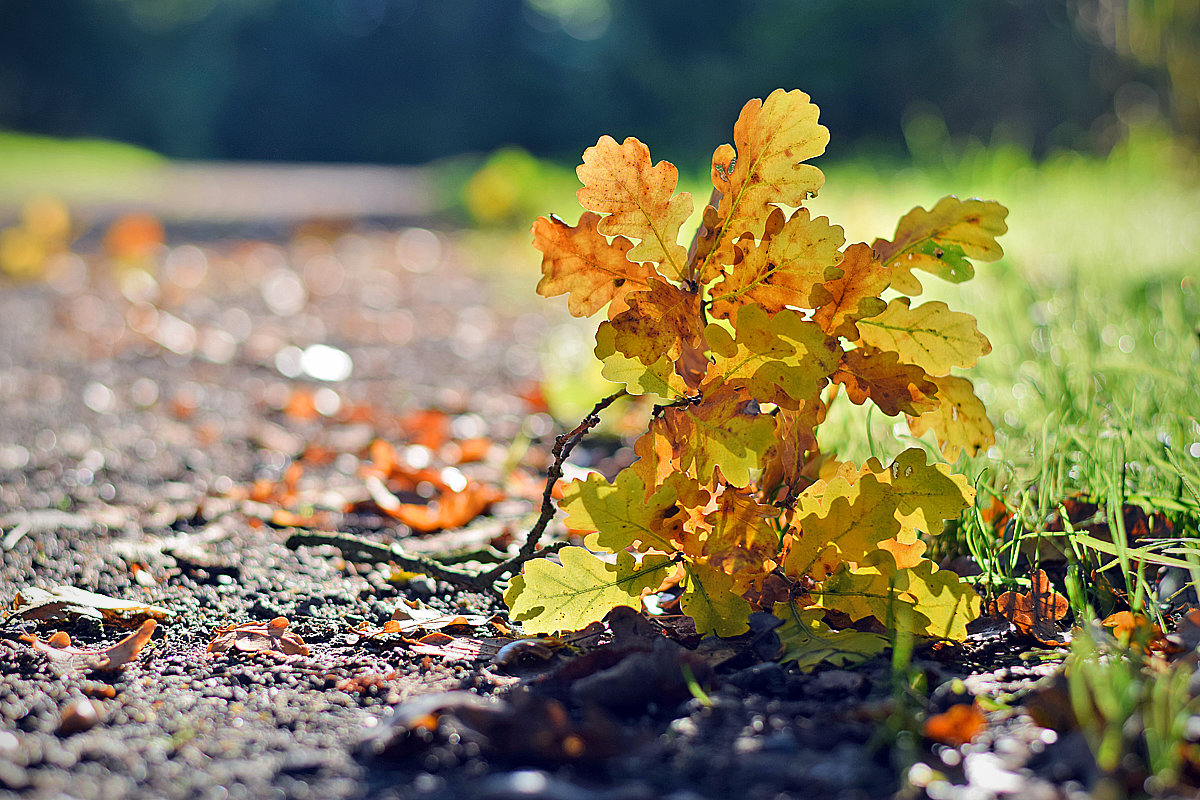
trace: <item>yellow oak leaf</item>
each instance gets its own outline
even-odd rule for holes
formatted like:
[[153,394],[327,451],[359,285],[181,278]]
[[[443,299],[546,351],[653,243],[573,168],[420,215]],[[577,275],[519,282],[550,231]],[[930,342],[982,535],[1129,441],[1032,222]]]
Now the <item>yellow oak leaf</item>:
[[732,243],[747,231],[757,239],[762,238],[769,204],[799,207],[823,185],[824,175],[814,166],[802,163],[823,153],[829,140],[829,131],[817,122],[819,110],[804,92],[779,90],[773,92],[763,101],[754,98],[745,104],[734,127],[734,143],[719,146],[714,153],[711,174],[713,185],[721,195],[713,228],[714,245],[695,273],[704,284],[714,279],[722,272],[720,265],[732,263]]
[[886,470],[879,473],[879,477],[890,485],[897,499],[897,513],[910,519],[903,520],[918,530],[933,534],[940,533],[945,520],[958,518],[959,512],[974,503],[976,492],[965,476],[953,472],[949,464],[926,465],[927,457],[925,451],[919,448],[909,448],[896,457]]
[[714,468],[719,468],[724,479],[733,486],[743,487],[749,484],[752,470],[757,470],[761,456],[774,444],[774,422],[769,415],[758,413],[756,400],[743,389],[726,385],[720,385],[706,392],[698,403],[665,408],[657,423],[665,436],[673,445],[674,456],[681,469],[705,482],[711,480]]
[[914,436],[921,436],[933,429],[943,455],[950,463],[956,462],[962,452],[974,455],[995,443],[995,432],[981,400],[975,395],[972,382],[964,378],[952,376],[932,378],[938,388],[937,395],[938,407],[918,416],[908,416],[909,427]]
[[629,260],[628,253],[633,243],[623,237],[616,237],[611,242],[597,230],[598,215],[585,211],[577,225],[572,227],[556,217],[538,217],[532,228],[534,246],[543,253],[542,266],[543,276],[537,285],[537,293],[546,297],[568,293],[568,310],[575,317],[589,317],[611,302],[610,315],[626,309],[623,298],[630,291],[648,288],[648,279],[656,273],[651,267]]
[[685,588],[681,598],[682,611],[694,620],[697,632],[703,635],[711,633],[725,637],[740,635],[749,629],[748,621],[751,610],[749,603],[735,591],[735,579],[716,566],[701,562],[685,562],[686,579]]
[[816,397],[837,365],[838,354],[822,330],[812,322],[805,321],[801,312],[787,308],[772,315],[759,305],[745,305],[738,310],[734,335],[717,323],[710,324],[704,332],[714,361],[705,380],[705,387],[721,382],[734,386],[745,386],[757,400],[795,408],[800,401]]
[[886,415],[895,416],[901,413],[920,414],[938,407],[934,397],[937,387],[920,367],[899,362],[899,356],[893,352],[882,352],[870,347],[860,347],[843,353],[837,368],[829,380],[845,387],[847,395],[854,404],[862,405],[868,398]]
[[696,347],[703,339],[700,328],[701,304],[699,295],[681,289],[657,279],[652,279],[648,289],[629,293],[625,297],[628,308],[599,327],[611,326],[614,332],[612,345],[616,351],[650,366],[664,356],[673,361],[679,358],[686,343]]
[[896,537],[901,525],[896,518],[896,498],[890,487],[868,472],[853,484],[841,476],[815,483],[798,496],[793,522],[795,528],[783,564],[785,574],[798,579],[805,575],[815,580],[823,580],[837,565],[847,561],[856,562],[877,551],[879,542]]
[[610,324],[601,324],[597,329],[595,355],[603,363],[601,375],[611,382],[624,384],[631,395],[649,394],[662,398],[665,403],[687,395],[689,387],[683,377],[678,374],[675,361],[665,354],[649,365],[616,350],[617,330]]
[[[567,514],[565,523],[571,530],[596,532],[586,538],[588,546],[615,552],[632,546],[643,551],[651,549],[670,553],[677,548],[678,531],[670,519],[678,512],[679,484],[671,480],[649,494],[642,477],[632,470],[621,470],[614,483],[609,483],[603,476],[593,473],[583,480],[575,480],[567,485],[559,505]],[[685,476],[677,473],[679,483],[687,480]]]
[[679,229],[692,213],[693,205],[690,193],[675,193],[679,173],[673,164],[663,161],[652,165],[648,147],[632,136],[619,145],[611,136],[601,136],[596,145],[585,150],[582,163],[576,173],[584,185],[577,193],[578,200],[584,208],[607,215],[599,222],[599,232],[611,236],[623,236],[640,241],[628,254],[632,261],[658,263],[664,276],[681,282],[688,277],[686,249],[678,243]]
[[879,296],[888,288],[892,272],[873,256],[871,249],[859,242],[848,247],[838,265],[841,275],[813,286],[808,306],[816,309],[811,319],[828,334],[854,340],[858,338],[857,320],[881,313],[887,305]]
[[776,603],[772,612],[784,622],[775,631],[784,647],[783,653],[778,660],[783,663],[794,662],[801,671],[809,672],[820,665],[849,666],[862,662],[888,649],[888,640],[882,635],[849,629],[838,631],[832,629],[821,620],[826,610],[819,607],[802,608],[794,602]]
[[991,343],[977,328],[975,318],[968,314],[952,311],[941,301],[927,302],[915,308],[909,308],[909,297],[899,297],[890,301],[883,312],[873,317],[861,319],[857,323],[862,343],[882,351],[894,351],[902,362],[920,367],[930,376],[936,377],[948,375],[953,367],[969,367],[974,365],[979,357],[991,352]]
[[968,635],[967,624],[979,616],[981,609],[981,599],[973,588],[952,571],[939,569],[933,562],[926,559],[910,568],[900,571],[905,597],[912,605],[917,614],[915,618],[923,626],[913,631],[917,634],[964,642]]
[[773,522],[778,516],[778,509],[759,502],[749,493],[726,488],[716,499],[716,509],[705,516],[707,535],[703,543],[702,556],[706,562],[734,577],[737,582],[737,592],[742,593],[751,585],[758,583],[776,566],[780,544],[780,535]]
[[658,420],[652,420],[646,432],[635,441],[633,448],[636,460],[626,469],[635,473],[641,478],[649,493],[669,476],[680,471],[674,460],[674,450],[671,442],[663,432],[661,424],[657,424]]
[[914,296],[921,293],[922,287],[912,270],[922,269],[946,280],[957,283],[970,279],[975,273],[970,258],[986,262],[999,259],[1004,253],[996,238],[1007,231],[1007,209],[996,202],[973,199],[963,201],[951,196],[939,201],[930,212],[918,206],[901,218],[891,242],[877,239],[872,246],[880,261],[893,268],[892,288],[904,294]]
[[910,568],[900,569],[889,552],[879,550],[854,567],[843,565],[812,593],[813,599],[824,607],[839,610],[856,620],[870,615],[882,622],[918,635],[963,641],[967,635],[966,624],[979,616],[981,604],[978,594],[952,571],[939,569],[931,560],[923,559]]
[[732,270],[710,288],[713,316],[726,320],[735,315],[738,308],[748,303],[757,303],[772,313],[787,307],[808,307],[812,288],[837,275],[834,268],[842,258],[840,250],[845,241],[841,226],[831,225],[826,217],[811,218],[808,209],[797,209],[785,223],[782,209],[774,208],[767,222],[763,240],[756,245],[752,239],[738,245]]
[[657,587],[669,573],[672,563],[666,555],[646,555],[639,561],[628,551],[617,552],[615,564],[607,562],[581,547],[566,547],[558,552],[559,565],[547,558],[534,559],[525,564],[521,574],[514,577],[504,597],[512,619],[521,623],[527,633],[549,633],[578,630],[602,618],[615,606],[630,606],[640,611],[642,594]]

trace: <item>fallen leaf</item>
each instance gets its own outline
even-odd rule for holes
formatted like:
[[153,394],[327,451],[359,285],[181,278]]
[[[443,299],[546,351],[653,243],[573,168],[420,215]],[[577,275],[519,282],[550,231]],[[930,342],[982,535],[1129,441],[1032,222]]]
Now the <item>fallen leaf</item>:
[[995,601],[996,612],[1014,624],[1020,632],[1033,636],[1042,643],[1053,646],[1065,644],[1062,631],[1058,630],[1056,622],[1064,617],[1070,608],[1066,597],[1054,591],[1045,572],[1039,569],[1031,577],[1031,590],[1027,593],[1009,591],[1002,594]]
[[138,629],[115,644],[106,648],[81,648],[73,646],[69,634],[63,631],[56,632],[43,642],[35,635],[22,635],[21,640],[27,643],[35,650],[44,654],[52,661],[62,666],[104,670],[116,670],[133,660],[140,652],[151,637],[158,624],[154,619],[146,619]]
[[953,705],[945,711],[927,718],[923,727],[923,735],[928,739],[946,745],[956,747],[974,740],[988,726],[983,714],[977,703]]
[[10,611],[5,617],[15,616],[24,619],[59,622],[75,617],[82,616],[118,624],[129,625],[147,619],[163,620],[176,616],[172,610],[153,605],[111,597],[68,586],[58,586],[48,591],[35,587],[20,590],[16,593]]
[[266,623],[251,622],[220,628],[205,650],[211,654],[224,654],[232,649],[244,652],[270,652],[289,656],[294,655],[308,656],[308,648],[297,634],[287,631],[290,622],[284,617],[277,617]]

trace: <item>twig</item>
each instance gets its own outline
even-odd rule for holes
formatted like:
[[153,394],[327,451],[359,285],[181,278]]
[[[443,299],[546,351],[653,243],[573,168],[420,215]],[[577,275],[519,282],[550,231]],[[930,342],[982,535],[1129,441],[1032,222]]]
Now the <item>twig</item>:
[[398,544],[383,544],[350,534],[327,531],[297,531],[287,538],[286,546],[293,550],[303,546],[331,545],[338,548],[346,559],[362,563],[394,563],[408,571],[420,573],[435,579],[475,591],[495,591],[490,580],[479,574],[450,568],[431,558],[409,554]]
[[519,570],[524,563],[534,558],[557,551],[557,547],[539,550],[537,546],[546,528],[558,510],[552,498],[554,486],[563,475],[563,465],[570,454],[588,432],[600,422],[599,413],[628,393],[622,389],[599,401],[577,426],[570,432],[557,436],[552,452],[554,459],[548,469],[539,517],[520,548],[518,555],[496,566],[480,577],[492,583]]

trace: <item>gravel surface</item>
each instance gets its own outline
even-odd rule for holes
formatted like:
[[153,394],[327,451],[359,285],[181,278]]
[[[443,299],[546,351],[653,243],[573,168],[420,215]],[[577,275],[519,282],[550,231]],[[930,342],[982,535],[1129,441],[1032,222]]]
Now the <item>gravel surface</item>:
[[[379,565],[349,563],[332,547],[288,547],[295,524],[337,529],[430,551],[505,549],[528,527],[555,427],[530,389],[538,372],[537,349],[554,322],[499,297],[486,264],[469,264],[452,236],[420,229],[355,229],[302,234],[284,241],[173,241],[144,265],[116,264],[99,256],[62,258],[42,282],[0,288],[0,600],[13,609],[0,628],[0,794],[34,798],[587,798],[1063,797],[1094,780],[1091,758],[1081,741],[1032,724],[1019,707],[989,713],[989,728],[971,745],[942,746],[912,734],[912,716],[886,657],[852,670],[824,668],[808,674],[773,663],[769,624],[735,642],[698,641],[680,626],[615,617],[567,650],[499,649],[514,637],[496,601]],[[379,465],[377,438],[408,458],[442,467],[437,481],[505,486],[505,497],[463,532],[422,534],[382,514],[365,478]],[[919,650],[905,675],[922,674],[934,706],[1022,690],[1049,680],[1054,667],[1028,667],[1008,632],[975,635],[966,648]],[[126,613],[68,601],[28,605],[30,595],[67,586],[142,605]],[[104,670],[97,655],[150,618],[157,619],[149,642],[127,663]],[[81,653],[43,652],[55,632],[66,632]],[[400,633],[383,629],[399,613],[426,620]],[[405,500],[423,503],[436,488],[424,478]],[[491,443],[478,460],[461,456],[468,440]],[[621,457],[597,443],[580,460]],[[283,649],[280,618],[303,645]],[[238,645],[209,647],[223,630]],[[681,665],[687,665],[703,690],[688,687]],[[524,489],[504,476],[515,461]],[[259,634],[232,627],[259,623]]]

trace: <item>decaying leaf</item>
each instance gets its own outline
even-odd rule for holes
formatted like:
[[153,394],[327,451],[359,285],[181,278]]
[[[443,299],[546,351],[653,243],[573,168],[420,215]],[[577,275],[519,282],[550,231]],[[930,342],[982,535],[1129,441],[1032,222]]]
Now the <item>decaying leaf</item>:
[[285,617],[277,617],[266,623],[253,622],[230,626],[219,629],[205,650],[213,654],[222,654],[234,650],[247,653],[261,652],[287,656],[308,656],[308,648],[298,635],[287,630],[290,623]]
[[995,601],[996,612],[1011,622],[1023,633],[1033,636],[1041,642],[1052,646],[1064,644],[1063,634],[1055,624],[1069,612],[1069,603],[1066,597],[1054,591],[1045,572],[1039,569],[1031,577],[1031,587],[1028,593],[1008,591],[1001,594]]
[[17,591],[6,617],[15,616],[24,619],[59,622],[75,617],[86,617],[118,624],[135,624],[146,619],[165,620],[175,616],[175,612],[165,608],[145,603],[120,599],[68,586],[59,586],[48,591],[33,586]]
[[133,660],[150,640],[158,624],[154,619],[147,619],[133,632],[112,646],[105,648],[80,648],[71,644],[70,635],[60,630],[44,642],[34,635],[23,635],[20,639],[61,666],[103,670],[116,670]]
[[543,254],[542,268],[543,276],[537,287],[537,292],[546,297],[568,293],[568,310],[573,316],[589,317],[611,303],[610,316],[620,312],[627,307],[622,299],[631,291],[648,288],[647,280],[655,273],[649,266],[630,260],[628,254],[633,245],[627,238],[617,237],[611,242],[596,229],[600,216],[586,211],[574,228],[555,217],[540,217],[533,225],[534,244]]

